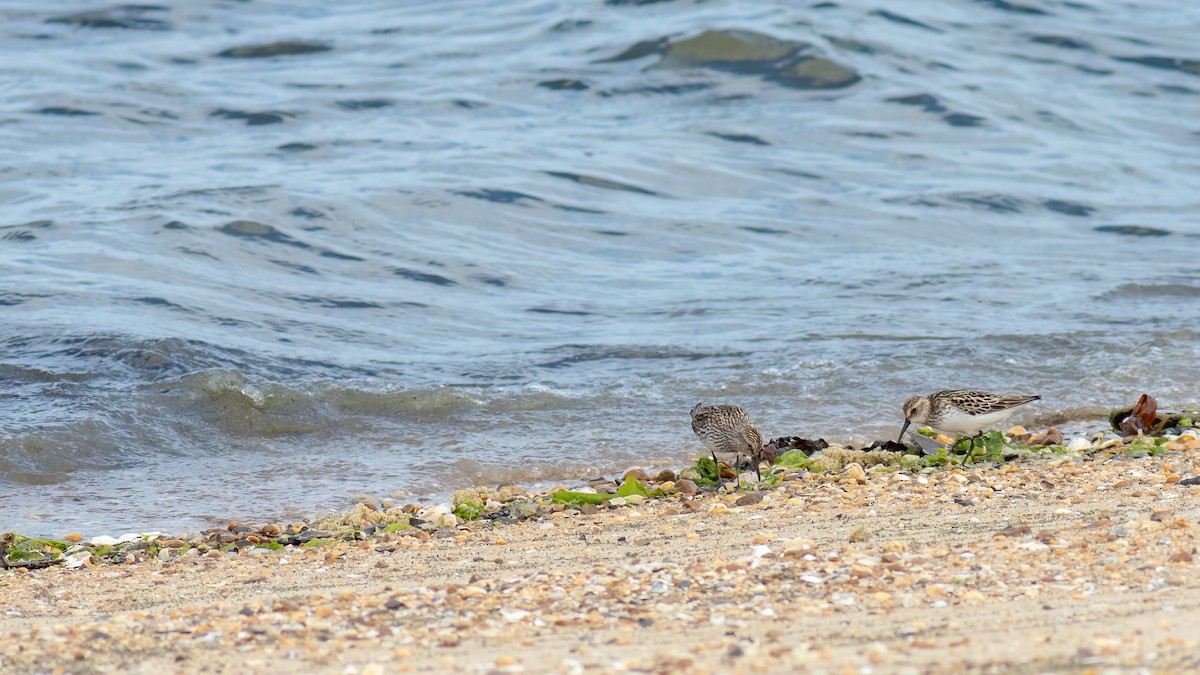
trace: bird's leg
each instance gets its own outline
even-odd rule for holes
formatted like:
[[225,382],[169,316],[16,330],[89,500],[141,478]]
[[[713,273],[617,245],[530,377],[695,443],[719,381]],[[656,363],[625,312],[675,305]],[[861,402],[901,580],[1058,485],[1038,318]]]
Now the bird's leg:
[[964,457],[964,461],[966,459],[972,458],[975,448],[975,439],[980,438],[983,432],[982,431],[968,438],[969,444],[969,448]]

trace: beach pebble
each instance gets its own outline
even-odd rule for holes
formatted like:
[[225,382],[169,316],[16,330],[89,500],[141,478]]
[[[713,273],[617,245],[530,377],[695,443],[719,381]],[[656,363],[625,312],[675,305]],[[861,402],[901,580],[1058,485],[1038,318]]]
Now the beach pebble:
[[686,479],[681,479],[676,482],[675,487],[682,495],[694,495],[698,493],[698,487],[693,481]]
[[640,482],[645,483],[649,481],[649,476],[643,469],[634,467],[627,470],[623,475],[623,479],[634,478]]
[[673,481],[676,479],[676,475],[674,471],[668,469],[666,470],[662,470],[655,474],[654,481],[662,483]]
[[1091,443],[1086,439],[1079,437],[1074,437],[1066,445],[1067,450],[1073,452],[1081,452],[1091,448]]
[[762,492],[752,492],[744,495],[738,498],[734,503],[735,506],[746,506],[756,504],[762,501],[764,496]]
[[846,476],[862,484],[867,483],[867,477],[865,472],[861,465],[857,463],[851,463],[845,467]]
[[523,488],[516,486],[503,486],[498,491],[499,496],[502,501],[508,501],[516,498],[525,496],[526,492]]

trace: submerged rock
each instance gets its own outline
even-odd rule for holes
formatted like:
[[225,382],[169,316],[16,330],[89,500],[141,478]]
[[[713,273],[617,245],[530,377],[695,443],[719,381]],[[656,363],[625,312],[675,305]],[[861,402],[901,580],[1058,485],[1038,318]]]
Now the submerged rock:
[[666,37],[637,43],[618,55],[601,61],[601,63],[635,60],[654,55],[661,56],[657,67],[699,67],[741,74],[760,76],[784,86],[805,89],[831,89],[849,87],[862,79],[853,69],[815,54],[813,45],[802,41],[784,40],[750,30],[724,29],[706,31],[698,35],[674,41]]
[[780,61],[810,47],[807,43],[782,40],[767,35],[745,30],[708,30],[698,36],[667,44],[664,61],[673,61],[680,64],[695,65],[739,71],[748,69],[756,70],[756,64],[766,64]]

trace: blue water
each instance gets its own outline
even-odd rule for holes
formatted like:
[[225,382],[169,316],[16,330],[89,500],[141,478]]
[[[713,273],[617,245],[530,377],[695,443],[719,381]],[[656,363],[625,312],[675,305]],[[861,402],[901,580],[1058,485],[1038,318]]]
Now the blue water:
[[891,2],[441,2],[225,2],[148,5],[6,2],[0,14],[0,529],[49,534],[190,528],[231,518],[275,518],[343,507],[355,493],[415,500],[468,484],[567,480],[695,454],[686,413],[697,401],[741,403],[768,437],[797,434],[858,443],[896,433],[904,397],[954,385],[1044,396],[1022,422],[1084,421],[1147,390],[1165,407],[1196,406],[1200,376],[1200,9],[1169,1],[1125,3],[978,0]]

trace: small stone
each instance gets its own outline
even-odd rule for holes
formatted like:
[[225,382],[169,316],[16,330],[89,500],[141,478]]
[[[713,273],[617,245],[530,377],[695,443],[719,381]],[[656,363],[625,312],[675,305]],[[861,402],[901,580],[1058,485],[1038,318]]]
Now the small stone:
[[461,641],[460,637],[457,633],[451,632],[441,633],[437,638],[440,645],[446,647],[454,647],[459,645]]
[[525,496],[526,494],[525,490],[517,486],[505,486],[500,488],[498,492],[501,501],[508,501],[515,498]]
[[182,540],[176,539],[170,539],[162,542],[162,546],[168,548],[181,548],[186,545]]
[[674,481],[665,481],[659,484],[659,489],[665,492],[676,490],[676,485]]
[[867,481],[867,477],[865,472],[861,465],[857,463],[852,463],[846,466],[845,470],[846,476],[861,484],[865,484]]
[[756,504],[763,500],[763,493],[759,492],[754,492],[743,495],[734,502],[734,506],[746,506]]
[[495,665],[498,667],[502,667],[514,665],[518,662],[516,659],[510,656],[503,655],[498,657],[495,661]]
[[654,481],[661,483],[670,482],[674,481],[676,479],[676,475],[674,471],[668,469],[666,470],[662,470],[655,474]]
[[644,470],[635,467],[627,470],[623,475],[623,479],[634,478],[643,483],[649,482],[649,476]]
[[78,542],[82,540],[82,536],[79,534],[72,533],[74,534],[69,534],[64,536],[63,539],[66,541],[74,543]]
[[628,503],[627,498],[623,497],[617,497],[612,499],[608,500],[608,504],[613,507],[622,506],[626,505]]
[[599,512],[599,507],[593,504],[584,504],[580,506],[580,512],[585,515],[593,515]]
[[699,491],[698,486],[693,481],[686,479],[677,480],[675,487],[682,495],[696,495]]

